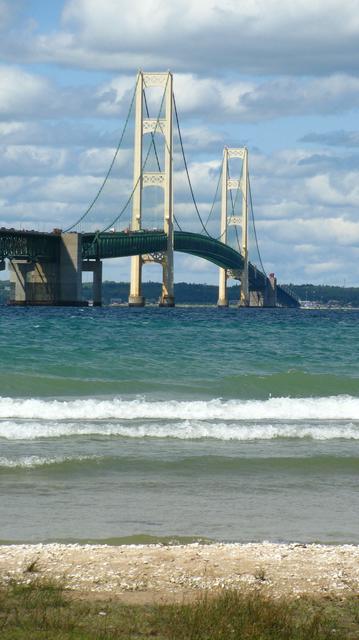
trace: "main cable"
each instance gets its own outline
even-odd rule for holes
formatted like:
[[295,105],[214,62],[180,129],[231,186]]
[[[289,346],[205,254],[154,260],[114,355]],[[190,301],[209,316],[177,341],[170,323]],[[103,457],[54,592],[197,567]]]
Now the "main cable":
[[[148,161],[151,149],[154,142],[153,137],[149,146],[145,159],[142,165],[140,174],[137,179],[134,185],[131,193],[129,197],[121,211],[115,219],[108,225],[101,232],[105,232],[116,224],[123,214],[131,200],[134,194],[141,179],[142,179],[144,170]],[[168,81],[168,77],[166,83],[163,94],[161,102],[160,107],[156,121],[154,132],[155,134],[157,129],[161,115],[165,97]]]
[[206,220],[205,224],[206,228],[208,224],[211,216],[213,212],[218,193],[219,187],[221,181],[223,170],[223,166],[221,163],[221,171],[220,171],[218,180],[214,196],[210,210]]
[[65,232],[68,232],[81,223],[91,210],[97,201],[105,186],[109,177],[121,147],[123,140],[128,124],[130,116],[134,103],[137,87],[138,82],[138,78],[137,78],[132,98],[129,109],[123,129],[115,152],[109,168],[101,185],[95,197],[87,209],[81,217],[72,225],[65,230]]
[[251,185],[249,175],[249,173],[247,173],[248,183],[248,187],[250,199],[250,204],[254,234],[259,261],[261,266],[262,272],[263,272],[265,276],[267,276],[266,272],[264,268],[259,248],[259,246],[256,228],[254,213],[252,196]]
[[[140,174],[138,177],[130,195],[122,209],[116,218],[108,225],[103,229],[101,231],[97,231],[91,243],[88,248],[88,253],[91,248],[96,242],[101,233],[105,233],[108,229],[114,226],[119,220],[122,216],[131,201],[141,179],[142,178],[144,169],[148,160],[152,145],[154,141],[151,141],[145,160],[142,165]],[[158,126],[163,105],[167,86],[168,80],[167,80],[161,102],[160,108],[156,122],[155,129],[155,133]],[[136,83],[136,89],[137,87],[137,81]]]
[[180,128],[176,102],[174,94],[173,95],[173,101],[178,132],[181,149],[182,154],[186,173],[191,195],[196,212],[201,224],[204,231],[208,237],[212,237],[208,232],[204,224],[198,208],[193,189],[189,174],[187,163],[184,151],[183,142]]

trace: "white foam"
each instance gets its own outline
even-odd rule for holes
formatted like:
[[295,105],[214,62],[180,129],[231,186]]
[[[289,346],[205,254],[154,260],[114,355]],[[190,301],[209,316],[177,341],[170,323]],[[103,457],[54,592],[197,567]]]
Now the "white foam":
[[310,438],[316,440],[344,439],[359,440],[359,426],[352,423],[343,424],[294,422],[267,424],[269,423],[215,422],[186,420],[181,422],[159,423],[150,422],[139,424],[103,423],[99,422],[75,423],[62,422],[56,423],[17,422],[7,421],[0,424],[0,437],[10,440],[32,440],[42,438],[54,438],[76,436],[102,436],[106,437],[117,436],[131,438],[174,438],[184,440],[210,438],[226,441],[235,440],[239,441],[262,440],[268,440],[278,438]]
[[0,457],[0,468],[33,468],[56,464],[60,464],[64,462],[79,461],[97,459],[99,456],[85,456],[69,457],[71,456],[53,457],[49,458],[32,455],[28,456],[23,456],[16,458],[12,458]]
[[90,399],[61,401],[55,400],[0,398],[0,437],[8,439],[27,439],[82,435],[122,436],[139,438],[148,437],[171,437],[183,439],[206,438],[217,438],[223,440],[271,439],[276,437],[325,439],[340,438],[359,439],[359,398],[348,396],[333,396],[325,398],[271,398],[267,400],[227,400],[215,399],[207,401],[151,401],[141,398],[126,400],[115,398],[111,400]]
[[215,399],[207,401],[149,401],[143,398],[128,400],[116,398],[110,400],[88,399],[64,400],[20,399],[0,397],[0,419],[15,419],[57,421],[62,420],[80,421],[111,420],[129,421],[143,419],[180,420],[228,420],[233,421],[290,420],[359,420],[359,397],[343,396],[295,398],[281,397],[264,400],[227,400]]

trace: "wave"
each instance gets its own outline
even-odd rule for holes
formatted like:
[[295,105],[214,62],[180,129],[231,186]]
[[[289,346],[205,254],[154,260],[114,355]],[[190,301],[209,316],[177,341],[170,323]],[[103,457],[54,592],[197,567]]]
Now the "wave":
[[359,425],[349,422],[341,423],[302,423],[298,422],[273,424],[250,422],[245,424],[237,423],[194,421],[185,420],[181,422],[161,423],[150,422],[139,424],[111,424],[98,422],[76,423],[61,422],[49,424],[45,422],[23,422],[7,421],[0,423],[0,438],[11,440],[33,440],[41,438],[55,438],[77,436],[117,437],[130,438],[171,438],[183,440],[217,439],[224,441],[234,440],[238,441],[269,440],[281,438],[290,439],[330,440],[334,439],[359,440]]
[[49,457],[51,458],[31,455],[23,456],[16,458],[12,458],[0,457],[0,469],[16,469],[20,468],[27,469],[31,469],[57,465],[86,462],[91,461],[97,461],[100,456],[69,456]]
[[72,470],[76,470],[80,467],[92,471],[95,467],[102,472],[102,470],[138,473],[154,472],[177,473],[187,473],[192,470],[203,474],[233,471],[248,472],[269,471],[273,470],[277,472],[303,472],[310,471],[314,468],[317,472],[330,472],[337,471],[354,473],[359,474],[357,457],[345,455],[336,456],[330,455],[294,456],[252,456],[248,457],[227,455],[202,455],[182,457],[175,459],[150,459],[142,457],[104,456],[99,455],[85,456],[69,456],[43,457],[32,455],[14,458],[0,457],[0,471],[37,469],[54,470],[58,473],[62,471],[66,474]]
[[0,397],[0,419],[15,419],[57,421],[61,420],[82,421],[99,421],[114,420],[131,421],[141,419],[182,420],[234,420],[238,421],[269,420],[359,420],[359,397],[340,395],[339,396],[295,398],[287,397],[277,397],[264,400],[224,400],[220,399],[189,401],[168,400],[164,401],[151,401],[141,398],[130,400],[115,398],[109,400],[93,399],[60,400],[20,399],[5,397]]

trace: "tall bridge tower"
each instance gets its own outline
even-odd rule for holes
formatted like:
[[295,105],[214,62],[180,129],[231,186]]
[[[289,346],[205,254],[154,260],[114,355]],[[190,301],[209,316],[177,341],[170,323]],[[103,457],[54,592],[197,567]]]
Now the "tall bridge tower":
[[[244,265],[242,271],[238,275],[241,282],[241,289],[239,306],[249,306],[248,254],[248,151],[246,147],[240,148],[231,148],[225,147],[223,153],[221,198],[221,234],[220,239],[223,243],[227,244],[228,226],[234,226],[240,228],[240,248],[244,261]],[[229,274],[228,269],[219,268],[219,288],[218,307],[224,307],[228,306],[227,281]],[[241,216],[235,216],[232,211],[228,216],[228,191],[235,190],[241,193],[242,207]],[[228,165],[231,158],[242,160],[242,177],[237,179],[229,178]]]
[[[160,73],[145,73],[140,71],[137,79],[135,105],[136,105],[135,122],[134,157],[134,187],[131,231],[138,231],[142,229],[142,194],[144,188],[156,186],[163,188],[164,194],[164,217],[163,228],[167,236],[167,248],[157,260],[161,262],[163,273],[160,306],[174,306],[174,285],[173,262],[174,241],[173,218],[173,77],[170,72]],[[152,172],[143,172],[143,137],[147,134],[155,134],[160,132],[164,137],[164,171]],[[153,256],[132,256],[131,263],[131,276],[129,302],[129,306],[143,306],[145,302],[142,292],[142,266],[144,262],[153,261]],[[152,119],[144,117],[144,91],[146,87],[158,87],[163,88],[165,113],[163,118]]]

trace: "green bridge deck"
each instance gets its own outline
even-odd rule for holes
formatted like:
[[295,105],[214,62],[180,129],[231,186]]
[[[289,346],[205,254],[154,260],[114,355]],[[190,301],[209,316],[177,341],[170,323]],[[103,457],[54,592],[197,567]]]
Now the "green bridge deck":
[[[155,231],[142,232],[119,233],[102,233],[97,236],[93,233],[84,233],[82,242],[83,257],[90,259],[98,258],[100,259],[160,252],[166,250],[167,238],[165,232]],[[175,251],[187,253],[207,260],[223,268],[229,269],[235,272],[243,269],[243,258],[241,254],[229,246],[211,237],[189,232],[174,231],[174,247]],[[250,263],[249,268],[249,283],[252,290],[264,291],[266,284],[266,276]]]
[[[162,252],[166,250],[167,242],[167,235],[162,231],[142,231],[138,232],[120,232],[86,233],[82,234],[82,259],[102,259]],[[53,233],[46,233],[8,229],[0,229],[0,261],[8,258],[55,262],[59,259],[60,243],[60,235]],[[208,260],[220,267],[228,269],[235,273],[243,268],[243,258],[241,254],[229,246],[211,237],[196,233],[174,231],[174,250],[186,253]],[[249,262],[249,283],[251,291],[264,291],[268,281],[267,276]],[[295,307],[299,306],[297,299],[289,292],[278,285],[277,292],[277,300],[280,305]]]

